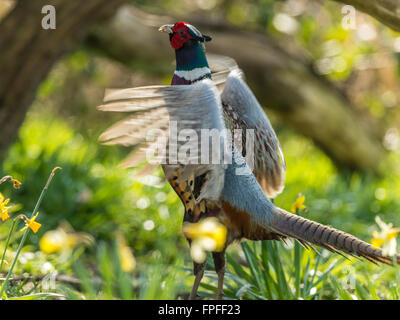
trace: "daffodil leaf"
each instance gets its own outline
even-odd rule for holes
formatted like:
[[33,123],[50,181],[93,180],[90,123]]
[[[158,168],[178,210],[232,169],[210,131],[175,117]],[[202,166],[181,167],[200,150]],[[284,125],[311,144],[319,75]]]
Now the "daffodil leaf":
[[35,300],[47,298],[65,298],[65,296],[61,294],[55,293],[37,293],[33,294],[16,297],[13,297],[7,299],[9,300]]

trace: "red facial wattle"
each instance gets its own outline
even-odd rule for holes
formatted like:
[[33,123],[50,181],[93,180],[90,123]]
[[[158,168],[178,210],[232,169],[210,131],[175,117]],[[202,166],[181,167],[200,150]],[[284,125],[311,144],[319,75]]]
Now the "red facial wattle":
[[176,50],[180,49],[184,44],[184,43],[190,39],[194,39],[193,38],[190,34],[187,27],[184,22],[178,22],[180,23],[176,23],[172,29],[174,33],[171,39],[171,46]]

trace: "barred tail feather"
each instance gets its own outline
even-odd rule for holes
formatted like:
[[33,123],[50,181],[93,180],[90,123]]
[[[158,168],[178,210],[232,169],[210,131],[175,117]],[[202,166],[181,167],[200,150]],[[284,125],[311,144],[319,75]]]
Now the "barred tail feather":
[[[388,256],[384,256],[381,249],[371,245],[359,239],[352,235],[307,219],[302,217],[288,212],[277,207],[271,222],[270,228],[279,235],[291,237],[306,245],[317,245],[339,254],[343,252],[352,256],[362,257],[374,263],[383,263],[391,265],[393,264],[392,258]],[[400,263],[400,256],[396,255],[397,263]]]

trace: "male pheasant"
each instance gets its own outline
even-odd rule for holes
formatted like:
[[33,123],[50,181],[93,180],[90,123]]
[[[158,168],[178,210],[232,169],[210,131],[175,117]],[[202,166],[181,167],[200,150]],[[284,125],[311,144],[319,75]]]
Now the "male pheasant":
[[[317,245],[334,252],[343,252],[353,256],[359,256],[374,262],[392,264],[392,259],[383,255],[381,250],[349,234],[290,213],[274,205],[270,200],[283,190],[286,166],[278,140],[266,115],[255,97],[242,78],[242,73],[231,59],[217,59],[218,65],[224,65],[225,69],[212,74],[205,54],[205,42],[212,40],[187,22],[180,22],[173,25],[164,25],[158,30],[169,34],[170,43],[176,54],[176,67],[171,86],[155,86],[106,91],[104,102],[98,109],[105,111],[134,112],[131,117],[118,123],[105,132],[100,138],[104,143],[130,146],[141,145],[141,151],[135,150],[125,161],[125,166],[135,166],[151,150],[157,147],[157,143],[146,141],[149,131],[156,129],[154,136],[167,133],[169,140],[168,150],[163,156],[165,161],[162,166],[168,180],[180,198],[185,208],[184,222],[196,222],[207,217],[216,217],[228,230],[227,239],[223,251],[212,253],[218,280],[218,299],[222,298],[225,267],[225,250],[233,241],[242,239],[259,240],[281,240],[288,236],[307,246]],[[230,148],[226,148],[227,136],[221,133],[217,145],[218,153],[231,155],[232,163],[203,161],[200,154],[191,155],[190,161],[179,161],[177,154],[178,147],[188,147],[186,139],[172,139],[172,126],[176,133],[185,132],[184,137],[194,134],[200,137],[204,129],[215,129],[222,133],[225,128],[235,133],[235,129],[253,130],[254,141],[253,148],[247,142],[247,134],[235,139]],[[195,282],[189,299],[196,298],[199,285],[204,273],[205,263],[194,263]],[[203,147],[194,138],[189,147]],[[248,157],[250,150],[254,157]]]

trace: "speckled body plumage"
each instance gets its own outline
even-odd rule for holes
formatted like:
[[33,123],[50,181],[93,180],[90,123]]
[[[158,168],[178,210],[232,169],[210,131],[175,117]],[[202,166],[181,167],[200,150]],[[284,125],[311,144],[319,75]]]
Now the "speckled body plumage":
[[[279,238],[268,230],[260,225],[254,223],[252,218],[246,212],[246,210],[265,219],[265,214],[272,215],[272,203],[265,197],[264,192],[255,178],[250,171],[248,175],[235,175],[234,171],[239,167],[235,161],[227,166],[224,185],[222,201],[218,203],[209,201],[203,201],[197,204],[195,202],[196,195],[195,186],[201,184],[200,178],[196,181],[193,176],[188,180],[177,183],[182,169],[178,168],[173,172],[166,172],[166,175],[174,177],[168,181],[181,200],[185,208],[185,212],[183,222],[196,222],[207,217],[215,217],[228,228],[228,233],[226,246],[236,240],[240,240],[243,238],[254,240],[267,240]],[[235,111],[230,105],[222,103],[223,117],[225,125],[233,134],[235,129],[247,129],[246,125]],[[197,80],[193,81],[185,79],[179,81],[175,74],[170,85],[189,85],[201,80],[201,78]],[[245,135],[242,135],[242,141],[233,140],[245,146],[246,144]],[[246,152],[244,147],[240,156],[235,147],[236,153],[236,157],[240,157],[244,156]],[[262,141],[261,134],[257,132],[258,140]],[[169,171],[168,166],[163,166],[164,171]],[[261,142],[261,144],[265,149],[265,144]],[[245,163],[244,158],[240,163]]]

